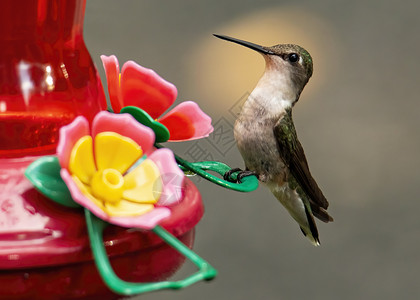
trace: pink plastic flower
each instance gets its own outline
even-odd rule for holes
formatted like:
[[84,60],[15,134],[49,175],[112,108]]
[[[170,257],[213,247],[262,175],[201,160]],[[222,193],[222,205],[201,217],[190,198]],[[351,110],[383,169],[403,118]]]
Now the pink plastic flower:
[[117,59],[114,55],[108,56],[101,56],[106,75],[111,106],[115,113],[119,113],[123,107],[130,106],[135,106],[147,112],[152,118],[165,126],[169,131],[170,136],[168,141],[181,141],[197,139],[207,137],[213,130],[211,123],[211,118],[204,113],[195,102],[189,101],[183,102],[176,106],[165,115],[161,116],[174,102],[177,96],[177,90],[174,85],[166,81],[157,74],[153,70],[145,68],[132,61],[126,62],[123,66],[120,74],[119,64]]
[[131,116],[127,114],[114,114],[107,112],[99,112],[94,119],[91,132],[87,120],[83,117],[78,117],[70,124],[61,128],[59,144],[57,148],[58,159],[62,168],[60,173],[70,192],[74,201],[88,209],[98,217],[110,223],[125,227],[134,227],[146,229],[152,229],[163,219],[169,216],[171,212],[169,208],[162,205],[169,205],[179,201],[182,196],[181,188],[183,183],[184,175],[176,163],[172,152],[168,149],[154,149],[154,134],[151,129],[140,124]]

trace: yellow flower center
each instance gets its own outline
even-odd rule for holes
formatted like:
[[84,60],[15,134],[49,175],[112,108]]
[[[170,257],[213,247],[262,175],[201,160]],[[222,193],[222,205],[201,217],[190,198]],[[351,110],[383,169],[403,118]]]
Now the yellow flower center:
[[103,201],[108,202],[115,203],[120,201],[124,191],[124,179],[121,173],[115,169],[110,168],[98,171],[93,175],[91,183],[92,194],[96,197]]

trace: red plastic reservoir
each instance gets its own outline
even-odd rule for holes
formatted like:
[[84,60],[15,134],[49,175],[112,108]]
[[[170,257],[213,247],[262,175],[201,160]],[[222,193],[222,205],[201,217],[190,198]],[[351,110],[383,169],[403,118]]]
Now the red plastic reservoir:
[[[23,175],[24,170],[33,159],[27,158],[22,159],[0,159],[0,299],[57,299],[78,298],[99,299],[95,297],[115,298],[100,278],[92,259],[83,210],[67,208],[45,198],[32,187],[30,182]],[[104,242],[113,267],[117,275],[124,280],[139,282],[164,280],[173,274],[183,263],[184,257],[162,241],[154,233],[109,226],[104,232]],[[172,216],[160,224],[191,248],[194,240],[194,228],[201,218],[204,211],[199,190],[187,179],[184,188],[184,199],[178,204],[171,207]]]
[[82,33],[85,2],[70,0],[24,0],[20,1],[2,0],[0,6],[0,157],[20,157],[27,154],[36,154],[55,151],[58,135],[58,130],[61,126],[69,123],[78,115],[85,115],[90,121],[98,111],[106,108],[106,102],[100,79],[84,43]]
[[[23,174],[26,167],[40,155],[53,154],[57,145],[59,128],[69,123],[78,115],[84,115],[90,122],[96,113],[107,107],[100,79],[84,43],[82,36],[85,1],[65,0],[1,0],[0,6],[0,299],[22,299],[111,298],[115,297],[104,285],[93,263],[85,223],[83,210],[63,207],[45,198],[33,188]],[[153,234],[110,226],[106,229],[104,240],[112,265],[122,279],[132,281],[152,281],[166,279],[183,263],[183,257]],[[172,207],[172,216],[161,224],[191,248],[194,240],[194,227],[202,217],[203,208],[199,192],[190,181],[185,180],[184,200]]]

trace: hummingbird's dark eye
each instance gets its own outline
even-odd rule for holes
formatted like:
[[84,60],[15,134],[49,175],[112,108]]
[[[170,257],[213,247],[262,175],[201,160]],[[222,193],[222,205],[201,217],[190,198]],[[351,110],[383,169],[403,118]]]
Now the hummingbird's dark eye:
[[295,53],[290,53],[288,57],[289,61],[293,63],[298,61],[299,59],[299,55]]

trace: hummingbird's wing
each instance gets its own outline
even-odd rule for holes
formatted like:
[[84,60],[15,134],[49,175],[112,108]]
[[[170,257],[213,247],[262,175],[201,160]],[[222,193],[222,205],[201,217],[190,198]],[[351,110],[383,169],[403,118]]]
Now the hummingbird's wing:
[[279,151],[281,158],[289,169],[291,173],[296,180],[298,185],[302,188],[303,192],[308,196],[312,212],[316,217],[325,222],[333,221],[333,219],[326,211],[329,204],[310,172],[303,148],[298,139],[296,131],[294,126],[290,109],[286,111],[286,113],[276,124],[274,128],[274,133],[279,147]]

